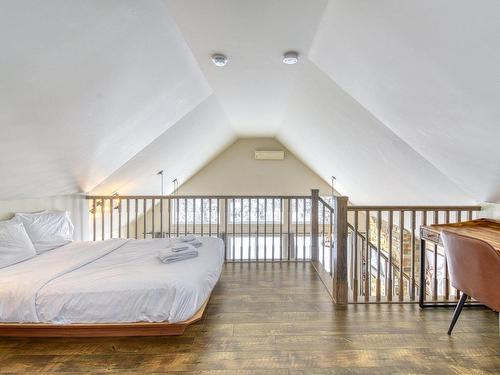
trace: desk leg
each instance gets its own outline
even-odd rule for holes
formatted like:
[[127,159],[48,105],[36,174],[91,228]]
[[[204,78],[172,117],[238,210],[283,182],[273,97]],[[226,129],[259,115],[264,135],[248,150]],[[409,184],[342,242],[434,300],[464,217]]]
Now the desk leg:
[[426,253],[426,242],[421,235],[420,257],[420,285],[419,300],[419,304],[420,308],[424,308],[425,307],[424,303],[426,290],[425,267]]

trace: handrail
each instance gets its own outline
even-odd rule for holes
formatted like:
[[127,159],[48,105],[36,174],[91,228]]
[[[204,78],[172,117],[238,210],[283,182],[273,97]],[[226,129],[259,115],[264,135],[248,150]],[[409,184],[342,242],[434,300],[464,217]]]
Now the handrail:
[[115,200],[122,199],[182,199],[271,199],[273,198],[277,199],[281,198],[286,199],[309,199],[312,197],[305,195],[87,195],[86,198],[88,200],[94,200],[92,199],[100,200],[104,199],[107,200],[111,199]]
[[333,212],[334,210],[325,200],[320,197],[318,197],[319,202],[320,202],[328,209]]
[[371,205],[367,205],[361,206],[355,205],[357,206],[348,206],[348,211],[455,211],[459,210],[462,211],[477,211],[481,210],[481,206],[428,206],[424,205],[408,206],[394,205],[396,206]]

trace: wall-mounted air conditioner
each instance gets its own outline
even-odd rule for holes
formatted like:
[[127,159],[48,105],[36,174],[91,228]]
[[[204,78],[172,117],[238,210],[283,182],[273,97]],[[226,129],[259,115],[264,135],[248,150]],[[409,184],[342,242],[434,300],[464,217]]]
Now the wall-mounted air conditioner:
[[264,151],[255,151],[255,160],[284,160],[284,151],[282,150],[268,150]]

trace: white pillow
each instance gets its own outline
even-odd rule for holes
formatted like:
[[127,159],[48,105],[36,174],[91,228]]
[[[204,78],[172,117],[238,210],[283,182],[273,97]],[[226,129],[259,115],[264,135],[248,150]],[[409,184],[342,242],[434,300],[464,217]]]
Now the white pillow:
[[34,247],[23,225],[20,223],[13,220],[0,222],[0,268],[2,268],[15,264],[33,257],[37,255]]
[[73,235],[74,227],[67,212],[63,211],[44,211],[36,213],[16,213],[14,219],[23,224],[29,237],[31,240],[37,253],[40,254],[46,251],[65,245],[73,240]]

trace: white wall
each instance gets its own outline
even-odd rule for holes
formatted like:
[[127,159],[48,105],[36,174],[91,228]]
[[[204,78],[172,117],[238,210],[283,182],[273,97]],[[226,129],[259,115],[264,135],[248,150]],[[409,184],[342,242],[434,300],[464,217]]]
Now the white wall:
[[0,201],[0,220],[7,220],[11,218],[15,212],[33,212],[45,210],[57,210],[68,211],[75,227],[74,240],[89,240],[89,234],[88,229],[89,217],[88,205],[84,196],[80,195],[62,195],[43,198],[16,200],[8,200]]
[[[244,138],[238,140],[226,149],[191,178],[180,186],[178,194],[245,195],[309,195],[312,188],[319,188],[322,195],[331,194],[331,189],[329,185],[274,138]],[[281,161],[265,160],[254,160],[254,150],[285,150],[285,160]]]
[[482,210],[480,214],[478,215],[481,217],[491,218],[500,220],[500,204],[487,203],[483,203],[485,204],[482,204]]

